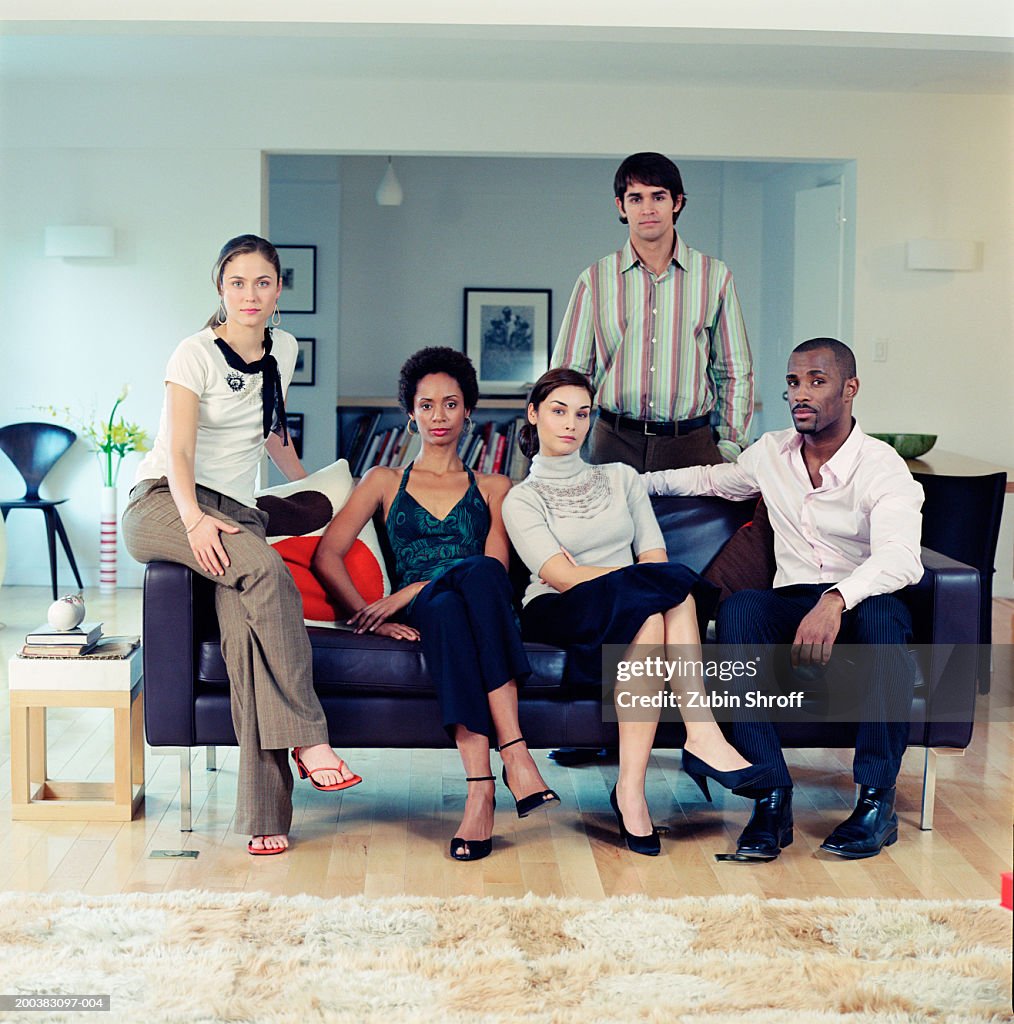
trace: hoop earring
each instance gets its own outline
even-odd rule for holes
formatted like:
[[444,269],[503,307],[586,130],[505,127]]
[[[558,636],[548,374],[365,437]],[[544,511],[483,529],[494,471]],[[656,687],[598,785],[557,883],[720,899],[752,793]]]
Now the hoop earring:
[[216,316],[216,323],[220,326],[225,324],[228,318],[227,313],[224,307],[224,303],[221,302]]
[[464,420],[463,427],[463,431],[466,435],[471,433],[473,429],[473,423],[470,416],[466,416]]
[[413,418],[409,417],[408,422],[407,429],[409,434],[416,435],[420,432],[417,423]]
[[276,305],[273,313],[271,318],[271,322],[272,326],[277,327],[281,324],[281,315],[277,305]]

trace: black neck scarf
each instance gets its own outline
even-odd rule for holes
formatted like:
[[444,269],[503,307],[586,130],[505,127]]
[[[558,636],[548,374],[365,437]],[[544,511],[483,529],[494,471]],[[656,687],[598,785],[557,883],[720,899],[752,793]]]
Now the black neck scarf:
[[270,328],[266,327],[263,340],[264,354],[260,359],[250,363],[246,362],[222,339],[215,334],[215,343],[231,369],[247,374],[263,373],[262,399],[263,403],[263,435],[266,439],[271,431],[282,438],[283,447],[289,444],[284,405],[284,396],[276,359],[271,355],[272,337]]

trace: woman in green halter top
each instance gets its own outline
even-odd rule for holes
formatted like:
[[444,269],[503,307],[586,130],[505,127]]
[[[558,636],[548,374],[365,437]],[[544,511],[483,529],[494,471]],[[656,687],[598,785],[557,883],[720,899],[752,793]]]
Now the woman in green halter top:
[[[495,781],[490,768],[490,742],[496,742],[504,763],[503,777],[514,797],[519,818],[559,798],[545,784],[523,740],[518,722],[517,686],[531,673],[512,603],[512,590],[507,574],[509,546],[500,508],[511,482],[500,474],[475,474],[458,458],[457,447],[479,395],[474,367],[462,353],[443,347],[424,349],[409,358],[400,371],[399,397],[412,431],[420,435],[421,451],[404,470],[378,466],[368,471],[322,537],[311,568],[334,601],[349,613],[349,621],[358,631],[420,644],[437,693],[444,726],[459,748],[469,786],[464,815],[449,851],[456,860],[477,860],[491,853]],[[356,589],[343,561],[362,528],[381,509],[395,562],[393,592],[369,605]]]

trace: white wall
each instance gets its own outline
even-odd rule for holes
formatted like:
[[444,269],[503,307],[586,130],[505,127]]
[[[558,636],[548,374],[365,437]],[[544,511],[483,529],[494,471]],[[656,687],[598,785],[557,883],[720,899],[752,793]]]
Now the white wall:
[[[338,293],[341,222],[341,159],[334,157],[292,157],[278,156],[269,158],[269,235],[279,245],[316,245],[316,312],[312,314],[283,314],[281,326],[298,337],[316,338],[315,385],[290,387],[286,401],[286,411],[304,414],[303,463],[310,472],[334,460],[336,427],[335,398],[338,375],[339,304]],[[269,484],[280,483],[283,478],[276,468],[270,463]]]
[[[211,160],[190,146],[186,150],[26,149],[4,152],[0,170],[0,278],[5,282],[4,333],[0,379],[0,423],[42,418],[35,406],[52,404],[106,417],[124,381],[133,388],[121,412],[153,433],[157,429],[165,362],[178,341],[201,327],[216,305],[210,273],[220,244],[233,235],[260,227],[260,154],[255,150],[217,152]],[[78,443],[52,471],[43,488],[43,496],[70,498],[62,512],[86,586],[97,584],[100,473],[93,457]],[[7,520],[7,584],[39,584],[50,579],[43,517],[38,512],[14,511]],[[106,224],[116,228],[116,257],[99,260],[45,258],[42,251],[45,225]],[[19,495],[24,488],[14,468],[4,457],[0,461],[0,494]],[[142,572],[120,545],[120,582],[139,586]],[[138,457],[127,456],[119,479],[120,509],[124,507]],[[62,593],[73,588],[73,579],[60,554]]]
[[[857,160],[855,339],[861,350],[875,335],[892,338],[891,360],[871,366],[863,382],[863,420],[868,429],[926,429],[940,434],[939,447],[1014,466],[1014,348],[1011,343],[1013,105],[1010,97],[769,90],[668,89],[661,104],[646,81],[635,86],[529,80],[508,83],[443,80],[371,81],[300,79],[298,69],[258,69],[256,116],[230,116],[220,90],[209,81],[138,84],[131,88],[98,83],[8,85],[0,101],[4,129],[3,268],[6,272],[8,337],[44,339],[39,347],[87,348],[91,363],[83,368],[28,357],[30,341],[3,362],[27,400],[58,401],[101,379],[97,360],[120,361],[115,375],[157,380],[167,348],[203,314],[204,274],[221,239],[256,222],[260,207],[259,152],[576,155],[610,159],[647,147],[676,151],[690,158]],[[131,263],[107,268],[56,268],[38,257],[42,228],[53,219],[56,204],[62,218],[102,215],[124,225]],[[904,269],[904,243],[919,236],[971,238],[984,243],[983,269],[972,273],[919,273]],[[93,529],[94,512],[75,503],[75,537]],[[126,305],[135,317],[151,308],[154,328],[114,318]],[[70,292],[58,288],[64,272],[81,269]],[[11,419],[15,401],[6,388],[0,413]],[[67,156],[69,147],[109,147]],[[158,356],[135,354],[140,342]],[[154,420],[155,394],[144,399]],[[11,562],[23,557],[13,543]]]
[[[840,339],[854,349],[861,381],[865,382],[868,371],[872,371],[868,340],[856,335],[854,321],[855,251],[855,165],[852,161],[833,164],[792,164],[777,169],[761,183],[759,199],[763,214],[764,261],[761,274],[758,328],[769,346],[765,358],[757,361],[757,392],[764,404],[763,418],[765,429],[780,429],[791,425],[782,395],[785,389],[785,372],[788,356],[794,346],[806,338],[793,336],[794,239],[795,195],[800,191],[844,179],[846,200],[843,257],[842,329]],[[861,400],[855,408],[864,429],[876,429],[867,426],[867,409]],[[906,428],[884,428],[901,431]]]

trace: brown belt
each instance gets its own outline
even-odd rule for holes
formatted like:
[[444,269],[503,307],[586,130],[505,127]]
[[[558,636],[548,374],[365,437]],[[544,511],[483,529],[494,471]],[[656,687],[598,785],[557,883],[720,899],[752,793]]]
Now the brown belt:
[[619,429],[630,430],[646,436],[682,436],[696,430],[709,425],[711,418],[709,413],[695,418],[678,421],[648,421],[629,418],[600,408],[598,412],[599,418],[609,425]]

